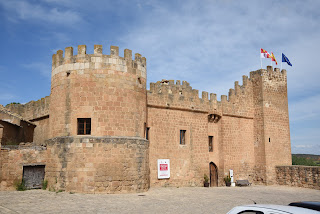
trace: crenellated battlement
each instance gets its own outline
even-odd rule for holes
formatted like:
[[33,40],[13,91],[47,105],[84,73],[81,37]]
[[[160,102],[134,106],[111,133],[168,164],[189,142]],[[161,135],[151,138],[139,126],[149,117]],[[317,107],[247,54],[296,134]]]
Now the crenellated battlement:
[[272,66],[267,66],[267,69],[261,69],[254,71],[250,72],[250,79],[253,80],[262,77],[263,81],[271,81],[286,82],[287,80],[287,71],[284,69],[281,70],[281,73],[279,68],[274,68],[274,70]]
[[183,81],[177,80],[176,82],[173,80],[163,80],[155,83],[150,83],[150,89],[148,92],[148,105],[156,107],[169,108],[202,112],[218,114],[221,115],[220,106],[220,102],[217,101],[217,97],[215,93],[211,93],[209,98],[209,92],[203,91],[201,97],[199,97],[199,90],[193,89],[187,81]]
[[149,92],[151,93],[166,94],[176,95],[186,97],[193,99],[197,99],[198,98],[200,99],[204,102],[206,101],[217,102],[217,99],[216,94],[211,93],[210,95],[210,99],[209,100],[208,93],[209,92],[203,91],[202,93],[202,97],[200,98],[199,95],[199,91],[196,89],[192,89],[189,82],[185,81],[182,81],[182,85],[180,80],[177,80],[175,84],[173,80],[163,80],[155,83],[150,83],[150,88]]
[[56,54],[53,54],[52,59],[52,76],[64,71],[80,70],[89,69],[103,69],[108,68],[119,71],[126,72],[130,72],[138,75],[146,79],[146,58],[141,56],[142,55],[136,52],[134,60],[132,57],[132,51],[128,49],[124,49],[124,57],[119,56],[119,47],[115,46],[110,46],[110,55],[103,55],[103,45],[94,45],[94,54],[87,54],[87,49],[86,45],[79,45],[77,55],[74,55],[73,47],[69,47],[65,48],[65,52],[63,56],[63,50],[58,50]]
[[[280,71],[277,67],[273,70],[271,66],[268,66],[267,69],[260,69],[250,73],[250,79],[247,75],[242,76],[242,85],[240,85],[238,81],[235,81],[234,88],[230,88],[228,95],[221,95],[221,101],[217,101],[217,96],[216,94],[203,91],[201,96],[199,96],[199,90],[193,89],[187,81],[183,81],[177,80],[176,82],[173,80],[164,80],[154,83],[150,83],[150,89],[148,92],[148,104],[154,105],[155,102],[158,105],[169,107],[186,107],[193,110],[210,111],[213,109],[220,109],[224,114],[231,115],[235,115],[253,118],[253,85],[263,83],[264,87],[269,87],[274,88],[286,84],[286,70]],[[260,80],[260,83],[256,82]]]

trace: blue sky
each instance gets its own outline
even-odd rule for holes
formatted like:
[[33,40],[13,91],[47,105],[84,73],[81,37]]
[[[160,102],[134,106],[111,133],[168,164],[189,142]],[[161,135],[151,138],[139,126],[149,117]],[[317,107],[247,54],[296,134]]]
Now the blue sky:
[[[0,104],[5,105],[11,102],[24,103],[41,98],[50,94],[51,57],[57,50],[72,46],[76,55],[77,45],[87,44],[87,53],[93,53],[93,44],[102,44],[104,54],[109,54],[110,45],[120,46],[120,55],[123,56],[123,49],[128,48],[147,57],[148,83],[164,79],[187,80],[193,88],[214,93],[219,96],[228,94],[229,88],[234,88],[234,81],[242,82],[242,75],[249,75],[249,72],[260,68],[259,49],[263,48],[274,53],[278,61],[281,62],[281,52],[285,53],[292,63],[293,67],[282,65],[288,72],[288,89],[292,153],[320,154],[320,88],[319,84],[320,74],[318,67],[318,50],[320,50],[320,0],[306,0],[302,1],[288,0],[277,1],[273,0],[264,1],[202,0],[163,1],[145,0],[26,0],[0,0],[0,59]],[[269,60],[263,60],[264,67],[270,64]]]

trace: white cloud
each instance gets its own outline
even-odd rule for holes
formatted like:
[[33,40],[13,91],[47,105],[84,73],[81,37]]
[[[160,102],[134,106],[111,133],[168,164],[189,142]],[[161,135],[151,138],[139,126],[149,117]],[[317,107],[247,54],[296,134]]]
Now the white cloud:
[[314,146],[312,145],[296,145],[293,147],[298,148],[311,148]]
[[320,102],[320,94],[316,94],[318,95],[304,97],[304,98],[305,99],[295,100],[289,103],[289,113],[291,122],[305,121],[308,120],[315,120],[319,121],[320,119],[320,108],[319,110]]
[[320,145],[318,144],[314,145],[306,144],[300,144],[298,145],[292,145],[292,154],[311,154],[320,155]]
[[50,64],[46,63],[38,62],[33,62],[33,63],[21,65],[25,68],[29,70],[36,71],[38,73],[39,73],[45,77],[50,78],[51,76],[51,68]]
[[24,21],[33,21],[58,24],[70,26],[78,22],[82,21],[81,16],[77,12],[70,10],[64,10],[57,8],[50,8],[40,4],[33,4],[27,1],[15,0],[9,0],[11,1],[4,0],[0,0],[0,5],[2,5],[6,11],[7,19],[15,22]]
[[10,93],[3,92],[5,93],[1,93],[0,97],[0,101],[10,101],[17,98],[18,97],[14,94]]

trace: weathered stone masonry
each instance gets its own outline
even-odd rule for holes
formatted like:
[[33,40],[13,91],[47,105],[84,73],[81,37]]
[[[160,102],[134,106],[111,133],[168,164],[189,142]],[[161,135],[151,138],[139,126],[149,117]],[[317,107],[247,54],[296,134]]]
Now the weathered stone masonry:
[[277,166],[276,168],[277,176],[276,180],[277,184],[282,185],[293,186],[298,187],[302,187],[316,189],[320,190],[320,167],[308,166]]
[[[204,174],[211,175],[210,167],[214,166],[219,180],[210,182],[216,182],[219,186],[224,185],[223,178],[228,175],[229,169],[234,169],[234,179],[247,179],[251,182],[259,184],[273,184],[276,180],[276,165],[291,165],[290,131],[289,126],[286,71],[268,66],[267,70],[262,69],[250,73],[250,77],[244,76],[242,86],[236,80],[234,89],[230,89],[229,96],[222,95],[219,102],[216,94],[203,92],[200,99],[198,90],[193,89],[187,81],[163,80],[150,84],[150,90],[146,90],[146,59],[137,53],[133,61],[131,50],[125,49],[123,58],[119,56],[119,47],[111,46],[109,55],[102,54],[102,45],[95,45],[93,54],[86,54],[86,46],[79,45],[78,54],[74,56],[72,47],[66,48],[64,56],[60,49],[52,58],[52,70],[51,93],[48,97],[22,105],[17,104],[6,106],[10,111],[16,113],[36,125],[33,141],[31,148],[10,149],[2,146],[0,163],[1,189],[12,188],[13,182],[22,178],[22,169],[25,164],[45,164],[45,176],[50,188],[89,193],[102,192],[110,193],[123,192],[138,192],[147,190],[151,186],[202,186]],[[171,174],[169,179],[157,179],[157,159],[170,159]],[[90,123],[91,127],[87,135],[79,134],[79,118],[89,118],[86,123]],[[185,130],[185,144],[180,144],[180,130]],[[212,151],[209,151],[208,138],[212,139]],[[145,140],[146,130],[149,130],[149,140]],[[31,149],[36,145],[43,150]]]

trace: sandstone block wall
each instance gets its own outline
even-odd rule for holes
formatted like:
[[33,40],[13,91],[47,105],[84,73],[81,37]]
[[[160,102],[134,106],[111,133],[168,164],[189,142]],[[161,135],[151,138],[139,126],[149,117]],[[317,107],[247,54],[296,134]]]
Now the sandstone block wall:
[[320,190],[320,167],[302,166],[276,166],[276,184],[283,185],[308,188],[316,189]]
[[255,163],[254,153],[253,126],[253,120],[251,119],[240,118],[223,116],[221,120],[222,131],[221,132],[223,147],[223,154],[224,171],[228,174],[230,169],[232,169],[234,173],[234,181],[236,180],[247,179],[251,182],[255,181],[254,171]]
[[229,170],[232,169],[234,173],[234,181],[240,179],[247,179],[251,182],[255,182],[256,180],[254,172],[255,163],[254,150],[254,140],[253,136],[254,132],[254,101],[252,80],[245,76],[243,76],[243,84],[240,86],[237,80],[234,85],[234,89],[229,89],[229,96],[221,95],[221,101],[222,111],[220,140],[221,138],[221,166],[223,169],[219,172],[224,172],[222,178],[229,174]]
[[[215,94],[210,94],[210,99],[207,92],[202,92],[202,98],[199,98],[198,91],[193,89],[186,80],[182,82],[170,80],[164,80],[156,83],[151,83],[148,93],[148,120],[147,125],[150,129],[150,175],[151,185],[158,186],[203,186],[203,177],[206,173],[209,177],[209,168],[208,133],[208,117],[209,113],[213,113],[221,115],[221,111],[217,101]],[[170,167],[171,175],[170,179],[157,179],[157,159],[170,159]],[[180,130],[186,130],[186,141],[185,145],[180,145]],[[218,138],[214,139],[215,150],[215,154],[211,157],[213,161],[217,161],[218,157],[217,142]],[[217,136],[217,128],[215,123],[210,129],[211,136]]]
[[[280,69],[276,68],[273,70],[271,66],[267,66],[267,70],[262,69],[251,73],[251,77],[255,83],[260,83],[259,88],[255,88],[255,90],[261,91],[261,96],[256,98],[260,99],[258,105],[262,106],[258,114],[257,120],[262,120],[259,129],[255,131],[262,134],[260,136],[256,136],[259,142],[262,151],[263,157],[265,163],[266,181],[267,184],[273,184],[276,177],[275,166],[280,165],[290,165],[292,161],[291,158],[290,130],[289,125],[288,102],[287,93],[287,77],[285,69],[280,72]],[[263,133],[260,133],[262,129]]]
[[[40,145],[44,143],[44,141],[48,139],[49,131],[49,117],[50,97],[48,96],[46,97],[41,99],[37,101],[31,101],[25,104],[10,104],[6,106],[6,109],[21,116],[23,119],[28,120],[35,124],[33,140],[37,145]],[[29,142],[31,141],[27,141],[25,142]]]
[[39,100],[35,101],[31,101],[25,104],[10,104],[6,106],[7,109],[14,113],[21,115],[24,119],[32,121],[36,119],[37,119],[48,116],[49,115],[50,97],[48,96],[44,97]]
[[21,144],[20,146],[10,148],[6,148],[2,147],[0,151],[0,158],[2,167],[0,173],[0,190],[15,190],[14,182],[21,182],[23,174],[23,165],[41,165],[46,164],[47,160],[47,152],[46,147],[40,146],[36,146],[30,143],[25,144]]
[[[209,171],[208,144],[203,142],[208,142],[207,118],[207,114],[190,112],[186,112],[167,109],[163,109],[149,108],[148,122],[150,141],[150,174],[151,184],[155,186],[202,186],[204,173],[208,175]],[[157,159],[170,159],[170,168],[171,174],[170,179],[163,179],[159,180],[157,177]],[[186,140],[185,145],[180,145],[180,130],[186,130]]]
[[0,178],[2,190],[14,190],[14,181],[21,181],[23,173],[23,165],[45,165],[45,179],[48,180],[48,188],[55,191],[62,190],[73,192],[96,193],[96,192],[107,193],[119,193],[140,192],[147,191],[150,185],[149,178],[149,162],[148,141],[140,138],[128,138],[94,137],[76,138],[67,137],[63,138],[56,138],[48,140],[46,146],[36,146],[33,144],[21,145],[17,148],[8,149],[2,148],[0,153],[1,157],[1,171]]
[[38,120],[32,122],[36,125],[36,126],[34,130],[34,135],[33,142],[38,145],[44,144],[47,139],[49,139],[49,127],[50,129],[49,122],[49,117],[44,117]]
[[74,138],[56,138],[48,140],[48,162],[46,172],[46,180],[48,178],[49,188],[62,189],[66,191],[92,193],[98,192],[109,193],[117,193],[140,192],[145,191],[149,189],[149,162],[148,143],[145,139],[137,138],[86,137]]

